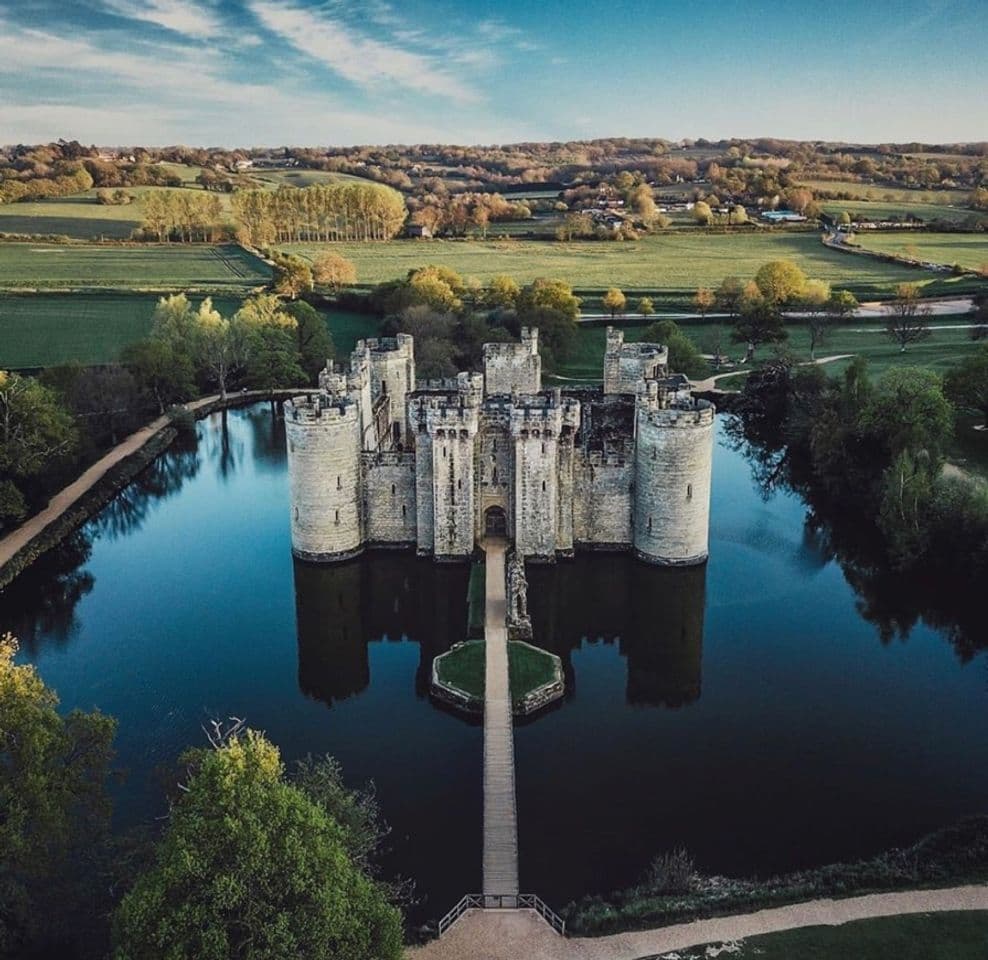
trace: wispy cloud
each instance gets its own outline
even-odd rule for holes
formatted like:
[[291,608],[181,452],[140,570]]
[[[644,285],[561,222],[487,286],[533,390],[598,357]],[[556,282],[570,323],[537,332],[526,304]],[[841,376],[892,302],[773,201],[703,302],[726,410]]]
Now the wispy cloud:
[[390,84],[412,91],[445,97],[461,103],[475,102],[480,98],[477,92],[437,62],[437,58],[412,50],[396,42],[377,39],[360,32],[342,16],[313,11],[295,3],[276,0],[250,0],[248,6],[263,26],[299,51],[360,87],[374,89]]
[[222,31],[223,23],[209,3],[192,0],[104,0],[105,7],[111,12],[122,17],[154,24],[196,40],[205,40],[217,35]]

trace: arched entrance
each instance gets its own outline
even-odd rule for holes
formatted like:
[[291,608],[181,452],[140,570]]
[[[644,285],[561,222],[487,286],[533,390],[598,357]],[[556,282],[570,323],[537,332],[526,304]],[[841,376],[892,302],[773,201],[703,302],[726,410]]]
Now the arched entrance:
[[484,525],[485,537],[494,537],[507,538],[507,521],[506,514],[503,508],[498,506],[493,506],[486,509],[484,516]]

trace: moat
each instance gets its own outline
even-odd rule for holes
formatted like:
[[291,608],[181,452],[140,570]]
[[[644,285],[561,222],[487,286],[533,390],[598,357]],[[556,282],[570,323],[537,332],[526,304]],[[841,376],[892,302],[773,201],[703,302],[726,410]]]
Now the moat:
[[[745,458],[718,441],[714,454],[709,564],[685,570],[649,567],[627,556],[587,555],[550,567],[528,566],[529,598],[536,642],[563,659],[566,699],[515,730],[521,886],[557,906],[584,893],[634,883],[654,853],[684,844],[705,872],[763,873],[869,854],[986,807],[988,803],[988,658],[983,651],[964,663],[943,633],[918,622],[906,639],[883,644],[855,592],[804,525],[805,507],[794,495],[760,499]],[[29,571],[0,598],[0,629],[11,629],[66,707],[97,707],[119,718],[118,761],[128,775],[117,791],[118,816],[129,823],[161,813],[164,770],[185,746],[205,740],[199,726],[211,716],[241,715],[276,741],[288,762],[307,753],[334,753],[354,785],[373,778],[392,832],[386,869],[416,879],[422,902],[412,919],[435,918],[480,883],[481,728],[429,702],[431,659],[465,637],[468,570],[392,552],[371,553],[339,566],[311,566],[291,559],[284,425],[262,404],[201,422],[198,440],[173,448],[60,551]]]

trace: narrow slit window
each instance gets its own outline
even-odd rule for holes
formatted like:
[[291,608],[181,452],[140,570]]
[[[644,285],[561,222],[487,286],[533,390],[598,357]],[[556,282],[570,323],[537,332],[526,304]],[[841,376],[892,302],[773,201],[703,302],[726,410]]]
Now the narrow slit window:
[[403,504],[401,508],[401,512],[403,520],[406,516],[406,506]]
[[542,491],[545,492],[546,490],[546,481],[544,480],[542,480]]
[[341,482],[341,477],[339,474],[337,477],[337,488],[339,491],[342,487]]
[[396,493],[396,485],[393,483],[391,486],[391,493],[393,497]]
[[686,494],[687,500],[691,500],[693,495],[693,488],[692,484],[688,484],[686,490]]
[[647,527],[648,533],[651,535],[653,522],[651,517],[649,517]]
[[335,523],[339,525],[340,519],[339,510],[337,509],[335,512]]

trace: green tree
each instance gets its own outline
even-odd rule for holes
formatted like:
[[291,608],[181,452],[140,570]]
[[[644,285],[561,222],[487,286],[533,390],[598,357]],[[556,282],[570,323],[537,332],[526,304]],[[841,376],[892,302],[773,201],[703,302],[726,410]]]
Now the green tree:
[[921,302],[921,290],[918,283],[909,282],[896,285],[896,298],[885,306],[886,313],[885,332],[889,339],[898,344],[901,352],[905,352],[908,345],[926,339],[933,334],[929,328],[930,306]]
[[830,286],[825,281],[813,279],[806,282],[803,289],[799,305],[805,314],[810,340],[810,358],[815,360],[817,347],[823,345],[829,333],[833,320],[833,315],[828,308],[831,298]]
[[739,315],[735,320],[731,336],[734,342],[746,344],[748,361],[752,360],[758,347],[767,343],[778,343],[788,338],[788,334],[784,327],[781,312],[777,305],[766,300],[746,300],[743,304]]
[[301,386],[305,381],[305,374],[301,368],[297,337],[297,320],[287,312],[279,299],[272,294],[262,294],[246,300],[231,321],[245,367],[248,382],[254,389],[269,390]]
[[642,297],[637,300],[636,310],[644,319],[654,314],[654,307],[653,300],[648,297]]
[[386,891],[361,870],[348,848],[346,829],[303,789],[287,782],[277,749],[255,731],[249,731],[213,750],[186,757],[194,769],[181,797],[174,806],[153,864],[124,898],[115,916],[115,960],[153,960],[178,957],[219,960],[242,956],[254,960],[294,960],[301,957],[332,957],[336,960],[398,960],[402,952],[400,912],[388,903]]
[[692,340],[673,320],[661,320],[652,324],[644,330],[641,338],[642,342],[664,344],[668,349],[668,367],[671,372],[684,374],[694,380],[702,379],[709,375],[709,366]]
[[626,297],[622,291],[615,287],[608,289],[602,301],[604,308],[610,311],[612,320],[618,312],[623,312],[626,306]]
[[285,312],[296,320],[296,337],[301,366],[310,383],[315,383],[319,373],[335,355],[335,346],[324,316],[308,303],[297,302],[288,306]]
[[968,356],[958,365],[951,368],[945,377],[944,390],[946,395],[958,409],[965,410],[980,416],[984,425],[988,428],[988,345],[980,347],[975,353]]
[[803,295],[807,282],[807,278],[801,269],[790,261],[773,261],[764,265],[757,271],[754,280],[763,297],[770,303],[782,306],[798,301]]
[[482,301],[486,307],[514,309],[520,292],[519,285],[511,276],[499,275],[491,279],[483,293]]
[[185,351],[177,352],[170,341],[150,337],[125,346],[121,354],[121,361],[134,377],[140,391],[152,401],[160,414],[164,413],[167,406],[190,399],[196,394],[195,369],[189,356]]
[[99,918],[105,911],[105,885],[97,881],[99,857],[108,833],[110,806],[106,790],[116,721],[97,712],[59,714],[57,695],[44,685],[33,665],[14,663],[18,645],[10,634],[0,635],[0,956],[58,956],[99,954]]
[[0,527],[21,520],[26,514],[28,502],[24,494],[54,462],[72,453],[80,440],[72,416],[63,407],[54,391],[33,378],[0,370]]
[[243,322],[232,323],[212,307],[211,300],[207,298],[200,307],[195,318],[196,325],[193,342],[196,361],[210,383],[215,383],[222,399],[226,399],[231,377],[244,365],[248,339]]
[[516,310],[520,324],[539,328],[541,349],[547,369],[553,369],[569,355],[577,336],[577,319],[580,314],[580,299],[574,295],[570,286],[561,280],[538,279],[523,287],[519,295]]
[[302,294],[313,289],[314,283],[312,270],[307,262],[299,257],[289,255],[279,257],[274,261],[276,275],[274,287],[275,291],[290,298],[293,302]]
[[737,277],[725,277],[715,292],[716,304],[722,311],[727,313],[732,320],[736,317],[741,305],[743,290],[743,285]]

